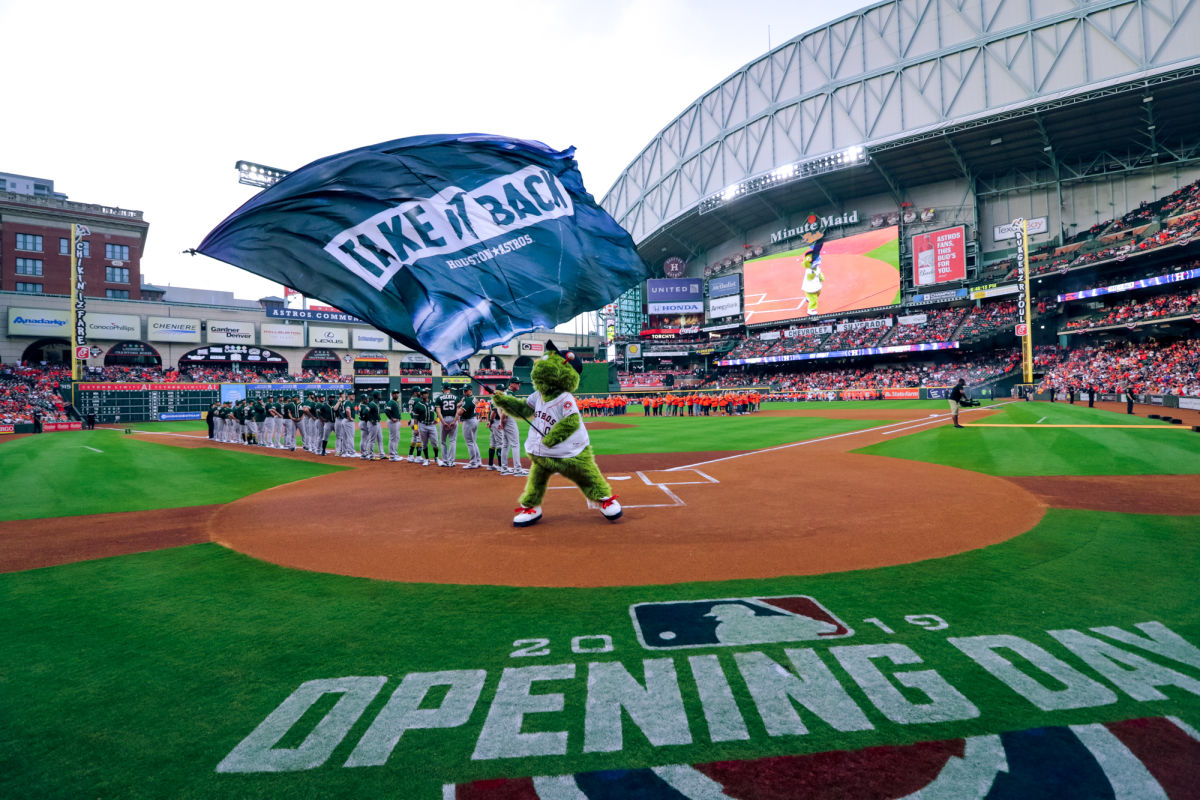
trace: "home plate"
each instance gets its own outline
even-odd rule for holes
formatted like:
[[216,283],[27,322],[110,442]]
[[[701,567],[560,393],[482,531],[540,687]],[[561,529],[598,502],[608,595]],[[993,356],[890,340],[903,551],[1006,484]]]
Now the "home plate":
[[[718,484],[717,480],[697,469],[661,470],[639,471],[632,474],[614,474],[604,476],[611,482],[621,481],[618,491],[622,508],[672,508],[686,506],[686,502],[672,488],[680,486],[706,486]],[[550,489],[578,489],[574,484],[557,474],[551,481]],[[598,504],[588,500],[589,508],[599,508]]]

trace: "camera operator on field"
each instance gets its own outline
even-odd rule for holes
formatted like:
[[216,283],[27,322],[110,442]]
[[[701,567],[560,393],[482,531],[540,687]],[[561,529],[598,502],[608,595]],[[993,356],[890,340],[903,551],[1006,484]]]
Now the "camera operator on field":
[[955,386],[951,391],[949,397],[949,405],[952,413],[955,428],[964,428],[959,422],[959,412],[961,407],[968,407],[979,406],[978,402],[971,399],[966,395],[965,388],[965,379],[960,378]]

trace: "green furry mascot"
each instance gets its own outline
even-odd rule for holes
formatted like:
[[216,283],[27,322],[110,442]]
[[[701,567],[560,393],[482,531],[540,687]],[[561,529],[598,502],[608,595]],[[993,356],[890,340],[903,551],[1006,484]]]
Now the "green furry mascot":
[[531,425],[525,448],[533,463],[513,521],[514,527],[526,527],[539,521],[543,515],[541,507],[550,477],[560,473],[577,484],[588,499],[599,504],[602,515],[611,522],[622,516],[621,507],[597,465],[577,402],[571,393],[578,388],[582,365],[572,353],[560,354],[552,342],[547,342],[547,354],[534,365],[531,376],[536,392],[524,400],[498,392],[494,396],[494,403],[507,414],[528,420]]

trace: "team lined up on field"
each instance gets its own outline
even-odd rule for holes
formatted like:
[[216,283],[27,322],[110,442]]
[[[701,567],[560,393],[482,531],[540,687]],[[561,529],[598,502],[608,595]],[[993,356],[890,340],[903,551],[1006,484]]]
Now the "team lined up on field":
[[[470,386],[465,389],[461,398],[446,390],[431,399],[428,389],[417,390],[407,404],[407,423],[396,390],[386,402],[382,392],[329,394],[311,393],[304,397],[286,394],[214,404],[209,413],[213,428],[210,437],[217,441],[295,451],[298,434],[301,447],[312,454],[400,462],[455,467],[460,428],[469,453],[465,469],[483,468],[477,437],[481,418],[488,425],[490,440],[488,469],[511,475],[528,474],[521,466],[519,431],[516,420],[483,400],[477,400]],[[407,456],[401,454],[404,427],[410,428]],[[356,422],[361,438],[356,449]],[[383,430],[388,429],[386,453]],[[328,448],[332,434],[333,449]]]
[[[454,467],[460,428],[469,454],[464,470],[483,467],[477,440],[479,423],[483,419],[490,432],[488,469],[508,474],[527,474],[521,467],[519,433],[516,421],[466,387],[460,397],[447,390],[431,397],[428,389],[417,390],[403,410],[396,390],[385,401],[383,392],[326,394],[283,394],[214,404],[210,410],[213,440],[295,451],[297,434],[302,448],[316,455],[330,455],[329,444],[332,435],[334,456]],[[644,416],[684,416],[741,415],[760,410],[762,395],[757,392],[732,392],[721,394],[660,395],[640,398]],[[612,416],[626,414],[628,397],[613,396],[605,398],[578,398],[579,407],[586,416]],[[410,428],[407,455],[401,455],[403,427]],[[388,429],[386,449],[382,430]],[[362,435],[356,448],[356,431]]]

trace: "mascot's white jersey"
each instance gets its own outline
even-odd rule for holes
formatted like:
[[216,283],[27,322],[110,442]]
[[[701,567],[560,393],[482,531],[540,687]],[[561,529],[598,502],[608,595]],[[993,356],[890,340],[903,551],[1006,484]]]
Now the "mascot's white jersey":
[[539,392],[535,392],[527,398],[527,404],[534,410],[525,446],[527,453],[531,456],[539,456],[555,458],[568,458],[578,455],[589,445],[590,441],[581,416],[579,428],[564,441],[552,447],[543,444],[541,431],[548,433],[553,426],[563,418],[579,413],[577,402],[571,393],[564,392],[550,401],[543,400]]

